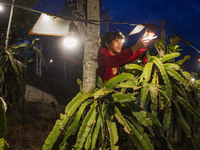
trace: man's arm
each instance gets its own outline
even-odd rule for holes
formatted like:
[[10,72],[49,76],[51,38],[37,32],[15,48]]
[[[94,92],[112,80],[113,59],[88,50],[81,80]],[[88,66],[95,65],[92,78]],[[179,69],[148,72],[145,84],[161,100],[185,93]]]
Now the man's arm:
[[98,58],[97,60],[99,67],[111,68],[123,65],[127,62],[126,61],[130,59],[132,55],[132,51],[129,47],[129,49],[127,49],[122,52],[112,56],[112,55],[109,54],[107,50],[103,49],[101,49],[98,53]]
[[133,49],[129,48],[125,50],[120,53],[117,54],[112,56],[108,54],[107,50],[103,49],[99,51],[98,56],[98,61],[97,59],[98,64],[100,67],[111,68],[120,66],[126,64],[139,58],[140,58],[145,50],[139,50],[133,54],[132,50]]

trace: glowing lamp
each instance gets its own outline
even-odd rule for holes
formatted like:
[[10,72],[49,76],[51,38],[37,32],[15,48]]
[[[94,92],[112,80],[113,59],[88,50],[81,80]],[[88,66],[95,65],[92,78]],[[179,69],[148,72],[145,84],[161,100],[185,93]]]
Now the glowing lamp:
[[0,11],[3,11],[3,7],[4,6],[0,5]]
[[122,39],[122,43],[126,42],[125,41],[125,36],[121,33],[123,32],[119,32],[119,33],[123,38]]
[[125,41],[124,37],[122,40],[122,43],[126,42]]
[[77,39],[76,39],[73,37],[68,37],[66,38],[65,38],[63,42],[64,42],[64,46],[67,48],[74,48],[78,43]]
[[48,21],[47,22],[51,20],[52,17],[46,14],[45,13],[43,17],[44,19],[44,20]]
[[192,77],[191,80],[193,83],[195,80],[195,78]]
[[144,36],[143,40],[151,40],[157,38],[157,37],[153,32],[149,32],[148,36]]

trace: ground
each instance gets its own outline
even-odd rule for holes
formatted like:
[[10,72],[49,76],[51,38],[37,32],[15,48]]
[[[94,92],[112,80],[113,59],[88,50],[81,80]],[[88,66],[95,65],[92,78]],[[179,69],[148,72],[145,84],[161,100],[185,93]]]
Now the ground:
[[7,115],[7,128],[6,141],[9,143],[10,147],[11,150],[41,150],[45,140],[52,129],[53,125],[54,127],[55,120],[53,119],[44,119],[33,116],[29,115],[31,114],[26,114],[25,117],[25,121],[22,123],[18,122],[13,116],[9,115]]

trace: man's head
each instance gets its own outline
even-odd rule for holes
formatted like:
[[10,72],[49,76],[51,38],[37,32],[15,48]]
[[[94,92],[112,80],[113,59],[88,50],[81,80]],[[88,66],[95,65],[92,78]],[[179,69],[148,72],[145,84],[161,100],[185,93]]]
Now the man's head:
[[122,40],[123,38],[119,33],[115,32],[108,32],[102,36],[101,41],[101,45],[104,49],[105,48],[113,55],[117,53],[121,52],[122,46]]

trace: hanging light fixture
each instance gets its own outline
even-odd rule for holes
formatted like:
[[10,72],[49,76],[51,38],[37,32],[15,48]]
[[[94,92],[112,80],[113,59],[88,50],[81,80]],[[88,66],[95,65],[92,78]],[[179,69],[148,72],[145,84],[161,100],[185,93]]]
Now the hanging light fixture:
[[77,46],[78,42],[78,41],[75,35],[76,29],[75,24],[72,20],[71,23],[69,25],[69,29],[68,36],[64,39],[63,43],[64,41],[64,46],[67,48],[73,48]]
[[118,33],[123,37],[122,39],[122,43],[126,42],[125,41],[125,35],[121,34],[123,33],[121,32]]
[[71,35],[67,37],[63,40],[63,42],[65,47],[68,48],[73,48],[77,46],[78,42],[76,38]]
[[194,76],[193,78],[192,76],[191,81],[194,82],[195,80]]

